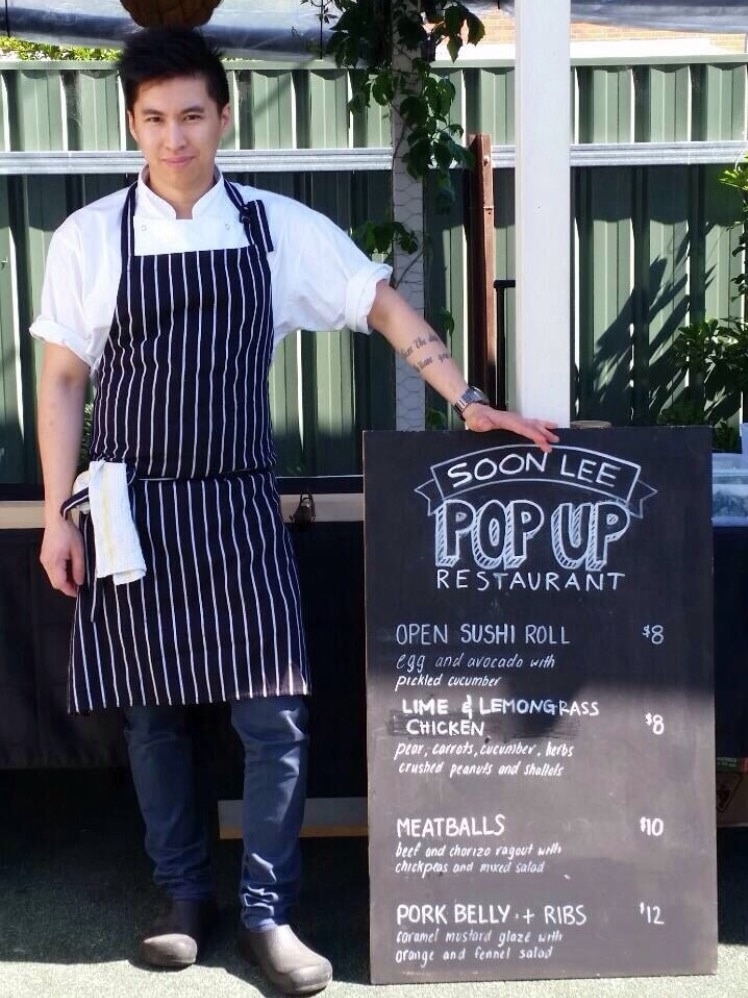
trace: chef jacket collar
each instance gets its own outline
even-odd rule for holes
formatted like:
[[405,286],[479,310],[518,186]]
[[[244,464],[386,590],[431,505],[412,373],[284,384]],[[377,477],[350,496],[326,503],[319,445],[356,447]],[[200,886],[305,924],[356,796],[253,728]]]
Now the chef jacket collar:
[[[148,167],[144,166],[141,171],[138,179],[137,196],[137,216],[142,217],[176,219],[176,212],[173,206],[153,192],[147,183]],[[194,205],[192,215],[193,220],[206,213],[215,210],[226,196],[221,172],[216,168],[214,176],[216,180],[211,187]]]

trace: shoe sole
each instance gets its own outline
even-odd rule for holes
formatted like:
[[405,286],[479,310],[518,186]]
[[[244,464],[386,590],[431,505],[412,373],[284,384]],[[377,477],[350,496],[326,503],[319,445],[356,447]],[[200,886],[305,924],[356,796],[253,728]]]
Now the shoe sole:
[[146,944],[141,944],[138,950],[138,954],[140,961],[144,964],[149,966],[170,969],[183,969],[195,964],[197,957],[179,957],[175,955],[169,955],[151,948]]
[[259,960],[251,950],[240,942],[237,947],[240,954],[249,965],[258,969],[272,985],[284,994],[290,996],[301,996],[314,994],[324,990],[333,980],[332,972],[323,982],[312,983],[291,989],[275,975],[270,973],[264,968]]
[[147,966],[163,969],[169,969],[178,970],[185,969],[194,965],[196,961],[187,961],[169,960],[165,958],[153,958],[141,952],[139,958],[140,963]]
[[332,982],[332,977],[321,983],[308,984],[297,988],[292,988],[269,974],[256,961],[253,965],[257,967],[270,983],[282,993],[289,996],[301,996],[314,994],[322,991]]

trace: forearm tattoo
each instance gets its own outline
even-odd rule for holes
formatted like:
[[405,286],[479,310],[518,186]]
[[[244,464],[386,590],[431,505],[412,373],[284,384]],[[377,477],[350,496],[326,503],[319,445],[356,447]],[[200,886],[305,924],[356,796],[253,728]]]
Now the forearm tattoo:
[[435,363],[440,364],[450,360],[450,353],[446,349],[440,351],[435,355],[426,356],[419,359],[418,354],[426,349],[431,351],[433,344],[443,345],[437,335],[432,332],[425,337],[419,335],[405,348],[400,351],[400,356],[405,360],[419,373]]

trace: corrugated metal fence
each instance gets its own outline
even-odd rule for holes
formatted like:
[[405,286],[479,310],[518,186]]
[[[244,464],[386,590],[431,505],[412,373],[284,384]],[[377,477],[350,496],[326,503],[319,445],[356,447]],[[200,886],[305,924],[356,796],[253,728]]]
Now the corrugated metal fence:
[[[719,61],[576,61],[573,70],[574,131],[572,142],[575,274],[572,353],[579,373],[572,390],[577,414],[584,418],[606,418],[618,425],[648,422],[670,398],[677,379],[668,349],[679,326],[693,318],[741,313],[730,282],[744,263],[734,256],[738,196],[718,183],[719,171],[741,155],[746,136],[746,59],[720,56]],[[33,423],[38,350],[25,332],[39,302],[44,256],[50,233],[71,210],[121,186],[137,172],[139,157],[126,130],[121,96],[113,68],[99,63],[4,63],[0,73],[0,485],[38,482]],[[292,195],[329,215],[345,228],[383,217],[388,202],[389,122],[379,107],[352,119],[345,110],[350,88],[347,74],[323,62],[305,65],[229,62],[235,122],[219,157],[223,169],[240,180]],[[364,428],[390,428],[394,421],[392,356],[379,337],[301,333],[285,341],[272,371],[273,408],[282,474],[346,474],[360,471],[360,435]],[[513,277],[513,70],[510,62],[468,63],[444,69],[459,90],[456,117],[467,131],[491,134],[495,177],[497,277]],[[461,204],[445,216],[428,207],[428,309],[433,322],[445,306],[457,320],[451,348],[461,364],[467,354],[464,208]],[[554,246],[537,263],[538,292],[542,293],[544,268],[553,266]],[[511,294],[507,309],[510,361],[514,334]]]

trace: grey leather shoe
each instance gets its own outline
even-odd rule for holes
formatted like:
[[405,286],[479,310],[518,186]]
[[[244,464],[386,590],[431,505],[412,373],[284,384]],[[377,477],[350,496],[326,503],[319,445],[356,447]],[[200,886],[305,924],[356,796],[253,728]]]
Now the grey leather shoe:
[[323,990],[332,980],[332,967],[329,961],[305,945],[287,924],[264,931],[250,931],[244,928],[240,929],[239,938],[240,953],[251,963],[257,964],[266,976],[279,990],[288,995],[306,995]]
[[147,933],[140,941],[138,954],[141,961],[154,966],[179,969],[192,965],[196,962],[210,933],[218,920],[218,908],[215,900],[186,900],[172,899],[167,909],[157,917]]

